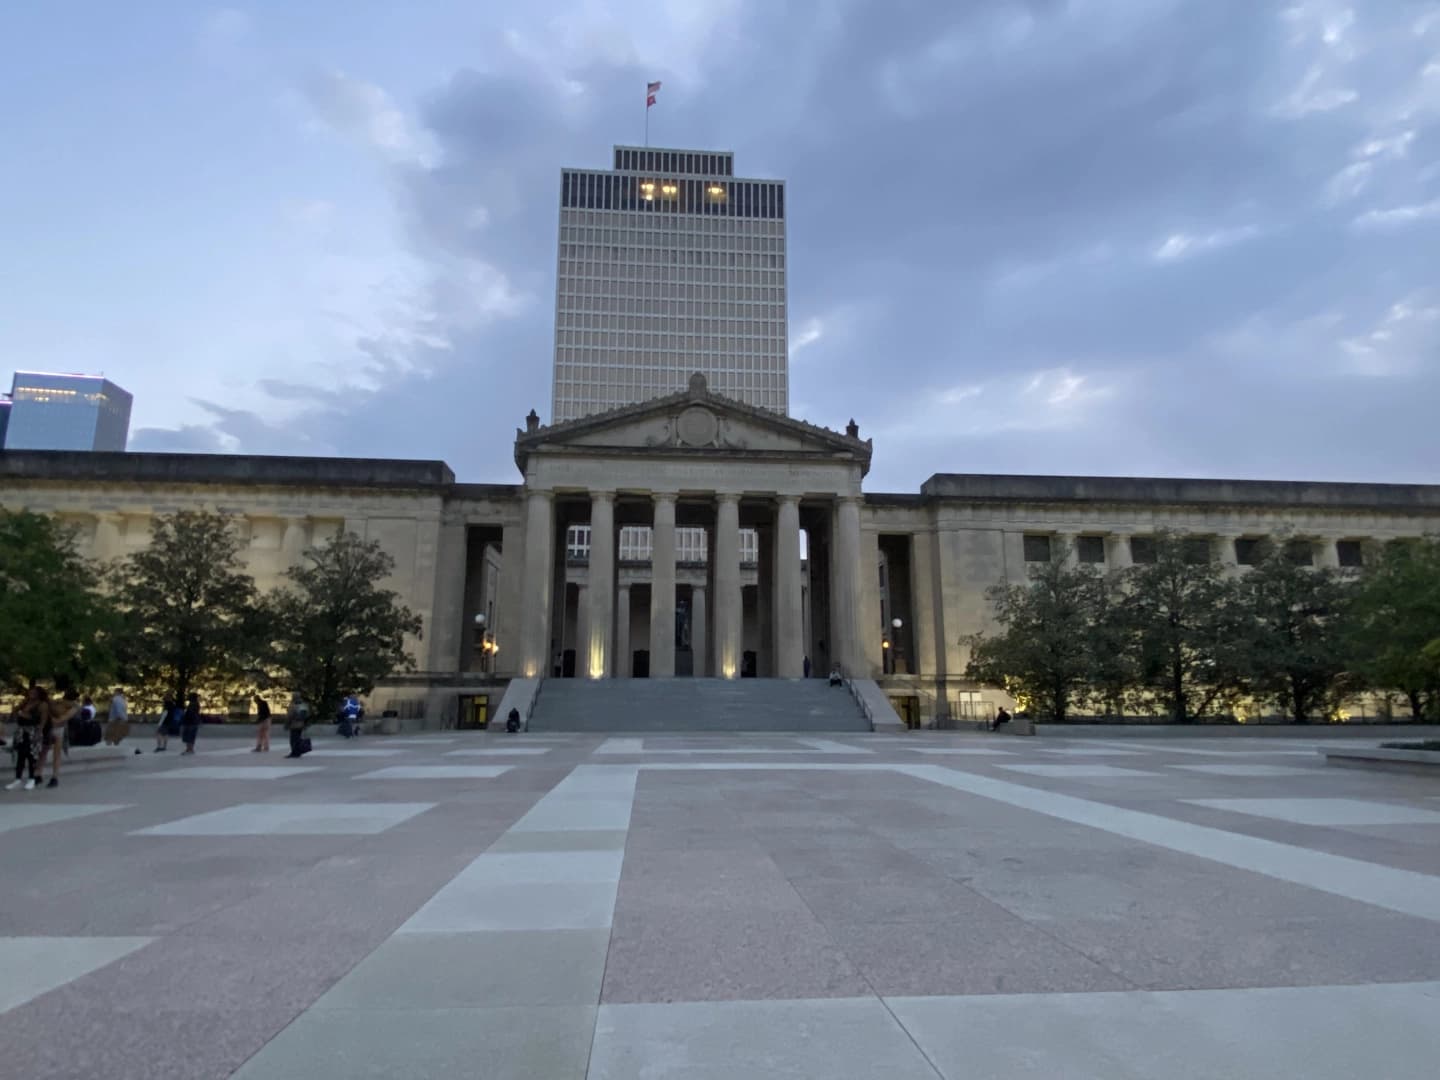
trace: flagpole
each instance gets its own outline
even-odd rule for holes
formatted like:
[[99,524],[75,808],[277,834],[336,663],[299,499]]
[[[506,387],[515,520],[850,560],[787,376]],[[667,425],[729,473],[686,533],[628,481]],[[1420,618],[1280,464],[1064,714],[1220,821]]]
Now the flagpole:
[[649,102],[647,94],[645,110],[645,130],[644,145],[648,150],[648,138],[649,116],[650,107]]

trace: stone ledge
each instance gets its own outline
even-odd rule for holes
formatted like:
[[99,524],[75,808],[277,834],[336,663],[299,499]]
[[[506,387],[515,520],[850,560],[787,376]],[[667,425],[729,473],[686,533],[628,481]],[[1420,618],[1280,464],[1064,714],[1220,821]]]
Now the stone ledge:
[[1367,768],[1429,775],[1440,777],[1440,752],[1431,751],[1377,748],[1371,749],[1352,749],[1318,750],[1325,758],[1327,765],[1355,768]]

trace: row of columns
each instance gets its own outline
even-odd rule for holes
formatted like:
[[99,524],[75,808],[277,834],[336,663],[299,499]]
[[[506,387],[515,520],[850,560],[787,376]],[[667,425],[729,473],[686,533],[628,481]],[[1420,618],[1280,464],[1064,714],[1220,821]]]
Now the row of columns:
[[[1129,568],[1133,563],[1130,547],[1132,534],[1111,532],[1104,535],[1106,566],[1115,569]],[[1236,542],[1250,535],[1239,531],[1213,533],[1217,561],[1222,567],[1233,568],[1238,566]],[[1322,567],[1339,568],[1339,558],[1335,539],[1324,537],[1309,538],[1301,536],[1292,539],[1309,542],[1313,545],[1315,565]],[[1064,560],[1067,565],[1078,564],[1077,542],[1082,535],[1094,535],[1071,532],[1054,533],[1056,541],[1064,550]]]
[[[629,587],[616,587],[615,492],[590,492],[590,544],[588,585],[581,593],[578,663],[582,677],[605,678],[615,674],[631,648]],[[767,606],[774,615],[775,675],[786,678],[802,677],[805,651],[801,567],[799,496],[776,495],[775,553]],[[549,631],[556,529],[553,492],[537,489],[528,491],[524,569],[523,674],[533,677],[548,674],[550,635]],[[713,577],[715,675],[725,678],[739,677],[743,650],[743,600],[740,565],[740,494],[717,492],[714,543],[710,564]],[[860,606],[860,523],[858,498],[844,498],[837,502],[833,523],[834,547],[830,583],[833,654],[848,671],[857,671],[861,661],[858,622]],[[666,678],[675,675],[676,494],[663,492],[651,495],[653,512],[649,641],[651,677]],[[695,585],[691,597],[691,640],[696,676],[706,675],[708,607],[706,587]]]

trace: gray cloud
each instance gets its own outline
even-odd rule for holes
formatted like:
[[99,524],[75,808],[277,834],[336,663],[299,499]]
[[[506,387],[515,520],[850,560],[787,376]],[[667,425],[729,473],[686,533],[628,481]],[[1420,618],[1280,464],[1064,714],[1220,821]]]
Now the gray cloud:
[[815,422],[839,426],[852,414],[879,439],[872,488],[913,489],[932,470],[977,470],[1440,480],[1427,414],[1440,397],[1440,320],[1430,318],[1440,195],[1440,20],[1424,21],[1429,4],[1392,0],[1347,11],[1328,0],[981,1],[963,5],[852,0],[823,7],[735,3],[713,40],[699,27],[668,28],[675,55],[696,55],[694,67],[673,74],[635,59],[654,56],[615,25],[527,30],[496,39],[484,70],[445,75],[413,114],[357,76],[331,72],[307,82],[307,95],[323,121],[370,150],[391,180],[410,252],[426,269],[424,317],[354,344],[372,390],[267,386],[273,399],[304,407],[294,427],[206,407],[219,444],[247,449],[443,457],[467,480],[514,480],[508,438],[527,410],[549,403],[555,209],[561,165],[605,165],[611,144],[638,136],[637,85],[663,75],[667,90],[653,117],[656,143],[734,147],[741,170],[788,179],[793,397]]

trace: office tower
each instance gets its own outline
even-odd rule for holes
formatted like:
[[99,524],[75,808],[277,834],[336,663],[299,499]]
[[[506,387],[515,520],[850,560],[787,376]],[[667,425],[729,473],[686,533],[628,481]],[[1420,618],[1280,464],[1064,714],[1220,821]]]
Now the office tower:
[[12,404],[5,445],[8,450],[125,451],[132,400],[130,394],[101,376],[20,371],[14,374],[11,394]]
[[0,395],[0,449],[4,449],[6,437],[12,404],[10,398],[6,395]]
[[785,182],[736,178],[732,153],[616,146],[613,170],[564,169],[562,173],[558,257],[552,420],[560,422],[684,390],[692,373],[703,372],[715,392],[780,413],[788,411]]

